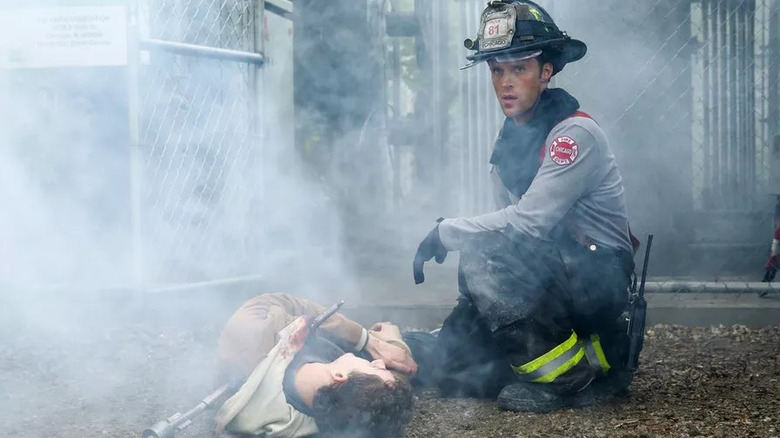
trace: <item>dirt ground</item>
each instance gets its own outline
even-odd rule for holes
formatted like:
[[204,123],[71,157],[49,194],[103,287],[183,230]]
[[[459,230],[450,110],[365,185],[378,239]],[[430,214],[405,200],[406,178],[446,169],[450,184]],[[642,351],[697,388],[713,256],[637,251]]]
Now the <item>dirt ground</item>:
[[641,359],[641,368],[635,377],[629,396],[605,405],[585,410],[566,410],[549,414],[519,414],[500,411],[493,403],[470,400],[439,400],[428,394],[421,396],[408,436],[413,438],[434,437],[636,437],[780,437],[780,327],[751,330],[742,326],[699,328],[659,325],[649,329]]
[[[39,324],[0,324],[0,437],[38,438],[139,437],[146,426],[195,404],[213,388],[213,347],[219,326],[207,324],[187,329],[176,321],[120,322],[105,314],[101,320],[80,317],[59,320],[44,327]],[[502,412],[492,402],[466,399],[437,399],[432,391],[418,394],[415,416],[406,436],[413,438],[468,437],[780,437],[780,327],[749,329],[742,326],[702,328],[655,326],[648,329],[641,365],[628,397],[588,410],[567,410],[545,415]],[[178,436],[185,437],[211,437],[212,424],[205,415]]]

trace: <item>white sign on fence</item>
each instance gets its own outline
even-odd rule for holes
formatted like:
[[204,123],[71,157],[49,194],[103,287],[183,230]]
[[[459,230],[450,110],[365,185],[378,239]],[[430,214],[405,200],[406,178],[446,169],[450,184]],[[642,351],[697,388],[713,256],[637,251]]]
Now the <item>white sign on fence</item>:
[[126,65],[128,57],[127,38],[127,11],[125,6],[78,6],[80,7],[14,8],[0,10],[0,68],[90,67],[95,66],[117,66]]

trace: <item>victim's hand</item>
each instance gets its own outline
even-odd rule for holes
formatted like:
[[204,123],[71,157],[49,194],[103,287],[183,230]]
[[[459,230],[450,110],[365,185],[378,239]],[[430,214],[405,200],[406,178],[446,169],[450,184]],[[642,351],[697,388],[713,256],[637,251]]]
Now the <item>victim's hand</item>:
[[402,341],[402,336],[400,330],[398,326],[388,322],[380,322],[374,324],[370,329],[372,334],[373,334],[380,339],[385,341],[396,340]]
[[391,344],[379,338],[372,333],[369,333],[369,340],[366,349],[373,359],[381,359],[385,363],[386,367],[392,369],[411,375],[415,375],[417,371],[418,366],[409,352],[403,348]]

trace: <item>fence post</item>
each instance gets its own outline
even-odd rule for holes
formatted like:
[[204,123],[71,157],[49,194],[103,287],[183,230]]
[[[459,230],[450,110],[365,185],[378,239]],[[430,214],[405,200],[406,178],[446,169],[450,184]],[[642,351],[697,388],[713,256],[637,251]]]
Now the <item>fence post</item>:
[[769,126],[767,127],[770,131],[772,147],[773,151],[780,152],[780,83],[780,45],[780,0],[770,0],[769,11],[768,38],[770,39],[769,43],[768,56],[771,61],[768,67],[769,83],[769,111],[768,116]]
[[[251,201],[251,208],[254,214],[256,208],[258,217],[265,217],[266,182],[265,167],[267,163],[265,157],[265,137],[263,122],[265,118],[265,108],[263,96],[264,89],[263,84],[263,69],[256,65],[249,65],[250,70],[250,79],[251,95],[249,100],[251,120],[249,128],[250,141],[248,146],[252,151],[249,156],[256,157],[261,173],[259,177],[251,176],[252,186],[256,188],[256,192]],[[265,1],[257,0],[252,10],[253,15],[252,26],[253,38],[251,51],[265,55],[265,47],[264,32],[266,32]],[[260,235],[265,235],[266,221],[260,221],[257,226],[261,228]]]
[[142,175],[140,145],[140,122],[139,79],[140,72],[139,61],[139,29],[138,0],[128,0],[128,59],[126,72],[127,76],[128,121],[130,173],[131,230],[132,238],[132,289],[141,290],[144,286],[143,249],[141,218]]

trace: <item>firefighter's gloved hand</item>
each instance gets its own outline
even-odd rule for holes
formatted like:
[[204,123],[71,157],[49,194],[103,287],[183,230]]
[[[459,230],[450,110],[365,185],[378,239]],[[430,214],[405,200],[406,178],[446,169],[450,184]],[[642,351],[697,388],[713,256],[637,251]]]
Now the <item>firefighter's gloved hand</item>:
[[[446,258],[448,250],[444,247],[439,234],[439,226],[437,225],[426,237],[420,244],[414,259],[413,266],[413,271],[415,284],[419,284],[424,282],[424,277],[423,266],[425,262],[433,258],[440,264],[444,262]],[[441,222],[442,218],[436,221]]]

